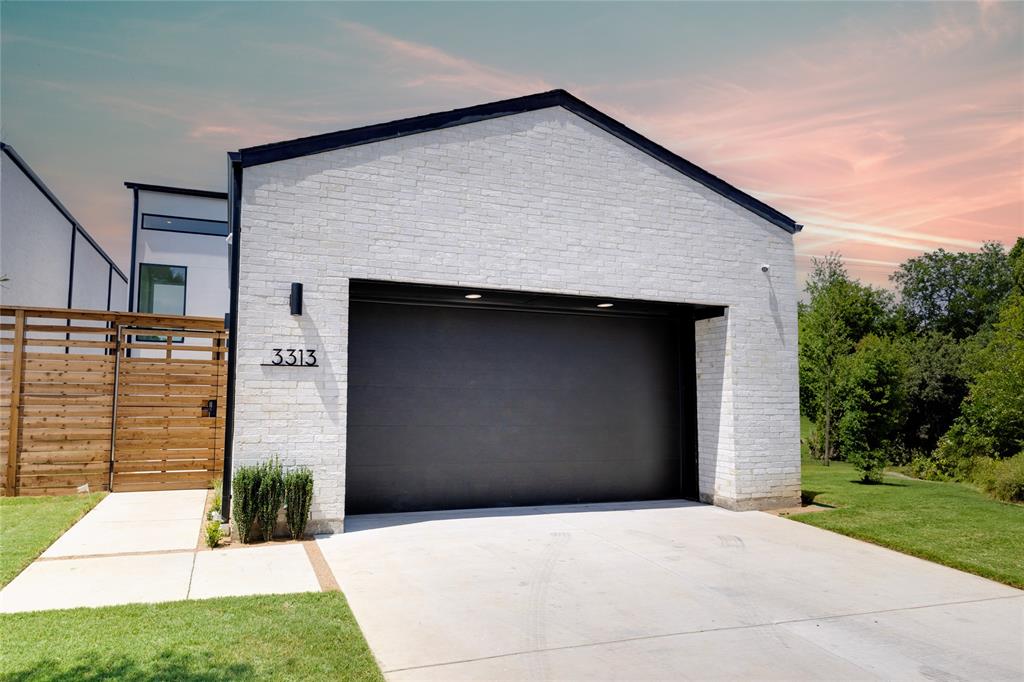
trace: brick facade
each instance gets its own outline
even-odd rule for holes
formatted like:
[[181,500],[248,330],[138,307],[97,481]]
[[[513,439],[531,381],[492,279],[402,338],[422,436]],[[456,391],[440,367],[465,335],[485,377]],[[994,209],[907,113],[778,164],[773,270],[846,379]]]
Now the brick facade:
[[[347,315],[349,278],[457,285],[729,306],[726,317],[697,322],[699,477],[702,499],[740,510],[794,504],[799,498],[799,433],[793,236],[563,108],[549,108],[245,168],[242,195],[234,465],[279,454],[285,462],[310,464],[315,472],[314,526],[320,530],[341,530],[344,515]],[[321,367],[301,370],[266,367],[272,347],[316,347]],[[304,283],[304,315],[289,315],[288,294],[291,281]]]

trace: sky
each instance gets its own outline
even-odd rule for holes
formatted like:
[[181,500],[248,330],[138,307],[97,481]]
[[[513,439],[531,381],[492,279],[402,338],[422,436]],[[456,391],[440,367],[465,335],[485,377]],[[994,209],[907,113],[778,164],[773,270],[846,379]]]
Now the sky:
[[0,2],[0,136],[18,151],[125,271],[130,247],[131,197],[124,180],[224,190],[228,150],[564,87],[612,117],[805,224],[796,241],[798,274],[805,276],[812,258],[840,252],[853,276],[884,287],[900,262],[932,249],[973,250],[989,239],[1011,244],[1024,228],[1024,3],[729,2],[725,3],[25,3]]

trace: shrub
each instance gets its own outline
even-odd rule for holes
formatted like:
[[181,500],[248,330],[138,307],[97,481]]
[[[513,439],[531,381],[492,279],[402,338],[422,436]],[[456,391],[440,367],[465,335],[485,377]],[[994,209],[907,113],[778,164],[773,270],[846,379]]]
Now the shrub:
[[279,460],[275,457],[259,466],[257,494],[256,513],[265,542],[271,540],[284,497],[284,484],[283,471]]
[[250,466],[246,465],[237,468],[232,478],[232,514],[238,533],[240,541],[245,544],[249,543],[253,526],[258,516],[259,485],[261,480],[260,471],[260,466]]
[[284,484],[285,510],[287,522],[292,538],[297,539],[303,536],[309,518],[313,491],[313,479],[312,472],[307,467],[300,467],[290,471],[285,475]]
[[1024,451],[1012,457],[1001,461],[990,458],[979,458],[975,461],[972,478],[976,484],[989,495],[1000,500],[1010,502],[1024,502]]
[[216,547],[223,536],[223,533],[221,529],[221,522],[212,520],[206,524],[205,531],[205,541],[208,547],[212,548]]
[[843,377],[839,386],[842,414],[837,424],[838,448],[862,474],[862,479],[867,482],[880,482],[887,459],[886,452],[894,447],[906,417],[905,387],[906,357],[904,349],[898,344],[884,338],[868,335],[858,343],[855,352],[844,359]]

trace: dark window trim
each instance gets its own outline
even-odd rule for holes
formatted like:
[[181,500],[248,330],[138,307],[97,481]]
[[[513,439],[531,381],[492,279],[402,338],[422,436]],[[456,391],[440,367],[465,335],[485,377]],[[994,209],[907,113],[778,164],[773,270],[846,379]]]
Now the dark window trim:
[[[224,221],[183,216],[168,215],[143,212],[141,215],[140,229],[145,230],[166,232],[186,234],[198,236],[217,237],[223,239],[228,236],[228,221]],[[145,219],[147,216],[170,219],[196,221],[223,224],[225,227],[225,234],[215,234],[200,232],[195,232],[168,228],[150,227],[145,227]]]
[[123,186],[138,191],[146,191],[169,194],[210,198],[225,200],[228,198],[228,194],[224,192],[159,185],[126,181]]
[[135,312],[135,287],[138,270],[138,263],[136,262],[137,252],[138,222],[139,213],[138,208],[138,190],[133,188],[133,211],[132,228],[131,251],[131,276],[129,284],[128,302],[128,308],[129,312]]
[[241,149],[238,153],[243,168],[430,131],[558,106],[571,112],[710,189],[792,234],[800,231],[802,226],[786,215],[638,133],[564,90],[558,89],[527,96],[356,128]]
[[116,265],[103,248],[99,245],[42,180],[20,156],[13,147],[5,143],[0,142],[0,148],[47,199],[75,229],[81,231],[82,235],[98,252],[127,284],[128,278]]
[[[182,265],[164,263],[142,262],[139,265],[139,271],[140,285],[138,293],[137,307],[139,308],[139,312],[143,312],[141,309],[141,267],[148,266],[174,268],[180,268],[185,270],[185,277],[183,303],[183,307],[180,315],[184,316],[186,314],[187,306],[188,282],[188,266]],[[175,315],[176,313],[164,313]]]

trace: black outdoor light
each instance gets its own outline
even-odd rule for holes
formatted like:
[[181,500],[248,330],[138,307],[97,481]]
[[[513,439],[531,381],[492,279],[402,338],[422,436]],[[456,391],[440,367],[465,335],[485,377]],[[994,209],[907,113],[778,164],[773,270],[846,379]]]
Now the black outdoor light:
[[289,299],[291,315],[302,315],[302,301],[303,287],[302,283],[294,282],[291,285],[291,289]]

